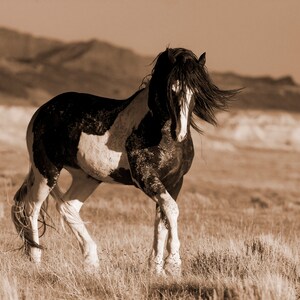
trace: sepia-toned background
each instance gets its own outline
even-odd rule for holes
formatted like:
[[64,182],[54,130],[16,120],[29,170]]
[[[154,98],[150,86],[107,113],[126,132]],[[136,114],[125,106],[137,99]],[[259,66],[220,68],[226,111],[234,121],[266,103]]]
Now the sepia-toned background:
[[[299,64],[300,42],[300,2],[296,0],[279,1],[197,0],[125,1],[91,0],[84,1],[74,0],[0,0],[0,257],[0,299],[296,299],[300,297],[300,262],[299,258],[300,204],[300,70]],[[43,265],[36,270],[20,251],[15,251],[21,244],[10,220],[10,212],[13,196],[25,177],[28,167],[25,134],[27,125],[36,108],[61,92],[72,91],[85,92],[120,99],[128,97],[138,89],[144,77],[150,74],[153,59],[168,46],[188,48],[196,54],[207,53],[207,67],[215,84],[223,89],[244,88],[226,112],[219,112],[218,117],[219,124],[216,128],[201,122],[202,135],[192,132],[196,153],[192,169],[186,177],[178,202],[180,210],[179,229],[183,262],[183,275],[181,279],[148,277],[147,260],[153,239],[154,203],[134,188],[102,184],[82,208],[82,216],[98,246],[102,265],[98,273],[91,275],[83,272],[79,248],[69,230],[62,231],[58,215],[51,200],[49,206],[51,227],[41,241],[46,248]],[[63,173],[61,184],[67,188],[69,177]]]

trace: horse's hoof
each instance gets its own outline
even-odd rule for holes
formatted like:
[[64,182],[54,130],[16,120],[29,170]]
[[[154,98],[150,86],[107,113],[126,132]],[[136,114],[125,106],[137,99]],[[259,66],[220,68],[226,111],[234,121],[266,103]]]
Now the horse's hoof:
[[151,268],[149,271],[151,276],[156,277],[162,278],[166,278],[166,273],[164,269],[162,268],[156,269]]
[[94,274],[98,273],[99,269],[99,264],[95,265],[96,264],[90,265],[92,264],[84,264],[84,271],[89,274]]
[[164,268],[165,272],[168,276],[177,277],[181,277],[182,274],[181,269],[181,261],[180,259],[176,260],[172,259],[167,259]]
[[182,275],[181,268],[180,266],[171,266],[169,265],[165,267],[165,274],[168,276],[179,278]]
[[163,268],[163,263],[161,262],[162,263],[157,263],[154,261],[149,261],[149,271],[151,275],[155,276],[164,277],[166,276],[165,272]]
[[89,273],[93,273],[91,274],[98,272],[100,264],[99,266],[99,260],[90,259],[86,258],[84,262],[84,268],[85,272]]
[[34,263],[35,265],[35,266],[39,267],[41,264],[41,256],[42,254],[41,249],[35,248],[31,248],[29,253],[28,253],[30,261]]

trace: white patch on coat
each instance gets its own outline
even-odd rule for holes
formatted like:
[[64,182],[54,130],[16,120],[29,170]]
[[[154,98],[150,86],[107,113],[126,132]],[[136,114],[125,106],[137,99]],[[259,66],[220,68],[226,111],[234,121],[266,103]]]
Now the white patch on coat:
[[[177,139],[179,142],[183,141],[187,134],[188,128],[188,121],[190,104],[193,94],[192,90],[191,90],[187,87],[186,86],[186,91],[185,98],[182,102],[183,104],[180,110],[179,117],[179,122],[177,122],[176,131],[176,135]],[[179,81],[177,81],[176,84],[173,84],[172,89],[175,93],[178,93],[180,88]]]
[[145,88],[124,110],[120,112],[110,129],[100,136],[98,135],[87,134],[83,132],[81,134],[78,146],[77,158],[79,166],[89,175],[100,180],[109,182],[114,180],[108,176],[118,168],[122,168],[129,169],[128,160],[125,149],[125,144],[128,137],[132,132],[140,123],[149,110],[148,105],[148,97],[144,94],[148,94],[148,88]]

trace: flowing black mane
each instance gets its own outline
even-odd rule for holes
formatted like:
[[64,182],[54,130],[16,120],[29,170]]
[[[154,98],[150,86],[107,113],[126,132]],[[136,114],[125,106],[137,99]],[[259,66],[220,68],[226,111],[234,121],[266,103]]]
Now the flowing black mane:
[[[211,124],[216,125],[217,123],[215,115],[215,109],[225,110],[228,106],[228,101],[240,91],[238,90],[221,90],[213,83],[209,75],[205,66],[205,53],[203,58],[198,59],[196,55],[192,51],[182,48],[168,48],[158,55],[154,61],[155,65],[152,71],[152,75],[149,86],[149,105],[150,109],[153,104],[161,99],[168,99],[169,104],[165,104],[169,110],[174,110],[174,102],[172,90],[172,85],[177,82],[180,82],[180,92],[184,94],[187,87],[193,92],[195,104],[191,121],[192,127],[199,132],[202,132],[196,123],[194,116],[206,121]],[[165,106],[160,101],[160,105]],[[166,110],[166,107],[161,108]]]

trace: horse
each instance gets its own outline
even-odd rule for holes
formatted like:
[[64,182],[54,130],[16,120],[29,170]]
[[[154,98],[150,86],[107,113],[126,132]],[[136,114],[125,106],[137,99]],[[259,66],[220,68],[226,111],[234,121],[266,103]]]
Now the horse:
[[[38,221],[41,221],[45,232],[46,226],[45,218],[48,196],[52,195],[55,200],[58,212],[74,233],[80,245],[84,259],[84,265],[90,268],[99,268],[99,259],[97,253],[97,246],[88,232],[80,216],[80,210],[84,202],[102,182],[132,185],[141,190],[156,203],[156,210],[154,229],[154,239],[149,261],[150,269],[156,274],[170,274],[175,276],[181,273],[180,245],[177,222],[179,211],[176,201],[182,186],[184,176],[190,168],[194,157],[194,151],[190,127],[201,133],[201,128],[196,122],[196,117],[214,125],[216,125],[216,111],[227,109],[229,101],[239,90],[221,90],[211,80],[205,65],[206,56],[205,52],[198,58],[192,51],[182,48],[167,48],[156,57],[153,63],[154,67],[147,81],[129,98],[121,100],[106,98],[84,93],[68,92],[58,95],[44,104],[36,111],[28,125],[26,139],[30,162],[30,170],[23,183],[15,195],[11,211],[12,219],[18,234],[23,240],[23,248],[33,262],[40,265],[43,247],[40,245]],[[72,183],[64,194],[56,183],[63,168],[72,175]],[[168,255],[164,258],[165,242]]]

